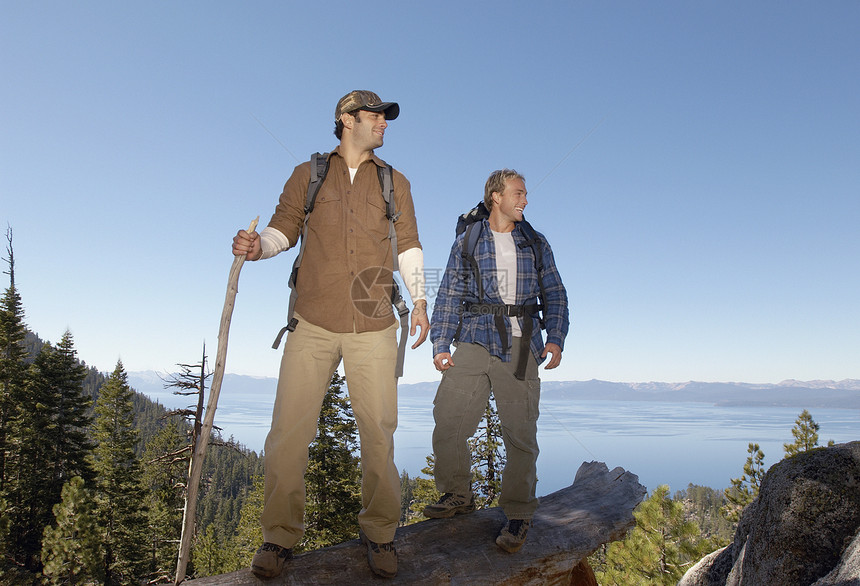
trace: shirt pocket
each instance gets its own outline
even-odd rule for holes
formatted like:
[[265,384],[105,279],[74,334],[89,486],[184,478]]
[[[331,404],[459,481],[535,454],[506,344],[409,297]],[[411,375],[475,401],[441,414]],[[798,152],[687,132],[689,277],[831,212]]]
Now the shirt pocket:
[[387,239],[389,235],[389,221],[386,214],[387,208],[386,204],[380,193],[374,193],[368,196],[367,202],[365,207],[366,213],[362,228],[365,232],[367,237],[376,242],[380,242]]
[[314,205],[314,208],[308,219],[309,227],[317,231],[324,231],[334,226],[342,225],[343,219],[343,204],[341,194],[335,190],[326,190],[324,185],[317,195]]

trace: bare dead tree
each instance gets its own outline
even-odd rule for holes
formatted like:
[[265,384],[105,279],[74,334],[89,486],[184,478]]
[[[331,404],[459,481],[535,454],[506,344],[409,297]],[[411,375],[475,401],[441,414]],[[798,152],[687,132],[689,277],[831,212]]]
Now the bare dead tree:
[[166,412],[165,417],[180,417],[192,424],[191,440],[188,448],[193,454],[202,431],[206,383],[211,376],[207,371],[207,357],[204,343],[201,361],[196,365],[177,364],[181,371],[173,374],[165,381],[165,388],[176,388],[173,394],[183,396],[197,396],[196,405],[180,409],[176,409]]

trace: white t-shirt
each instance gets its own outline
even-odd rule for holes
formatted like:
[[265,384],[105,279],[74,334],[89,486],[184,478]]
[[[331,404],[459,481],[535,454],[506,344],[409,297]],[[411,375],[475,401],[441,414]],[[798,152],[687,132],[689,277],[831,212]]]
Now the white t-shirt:
[[[511,305],[516,304],[517,264],[517,251],[512,232],[503,233],[492,231],[495,247],[497,276],[499,291],[503,303]],[[512,330],[512,336],[517,337],[523,336],[517,317],[510,318]]]

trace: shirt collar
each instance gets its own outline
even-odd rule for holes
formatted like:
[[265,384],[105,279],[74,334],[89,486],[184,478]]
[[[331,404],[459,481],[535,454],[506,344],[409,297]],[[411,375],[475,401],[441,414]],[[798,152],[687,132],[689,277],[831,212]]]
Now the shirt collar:
[[[374,151],[371,151],[370,158],[378,167],[384,167],[388,165],[380,158],[376,155]],[[331,151],[331,155],[337,154],[342,160],[343,158],[340,151],[340,144]]]

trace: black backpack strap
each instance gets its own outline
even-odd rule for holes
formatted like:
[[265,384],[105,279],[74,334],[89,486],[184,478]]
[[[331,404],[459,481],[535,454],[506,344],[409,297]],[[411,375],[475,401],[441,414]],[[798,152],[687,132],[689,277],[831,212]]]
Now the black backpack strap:
[[466,229],[463,245],[462,256],[465,265],[471,268],[471,273],[475,280],[476,285],[478,289],[478,299],[483,301],[484,295],[483,283],[480,274],[479,266],[474,256],[482,230],[482,222],[476,222],[469,225]]
[[468,290],[469,277],[474,278],[478,292],[477,302],[483,301],[484,296],[483,283],[480,274],[480,270],[474,255],[482,230],[482,224],[479,220],[463,225],[464,235],[461,256],[463,266],[469,270],[465,271],[463,277],[464,281],[463,288],[464,293],[461,302],[458,326],[453,338],[457,341],[462,330],[463,320],[463,316],[466,311],[467,303],[466,294]]
[[394,195],[392,169],[391,165],[386,165],[382,167],[377,166],[377,172],[383,198],[386,204],[386,216],[389,220],[389,240],[391,241],[393,257],[393,272],[399,271],[398,260],[397,236],[394,224],[399,218],[401,213],[396,211],[396,203],[394,199]]
[[535,230],[527,221],[523,219],[518,224],[525,238],[525,242],[519,245],[522,248],[530,246],[534,256],[539,288],[539,301],[538,308],[539,312],[538,316],[541,329],[546,329],[544,318],[545,302],[546,297],[543,279],[544,273],[544,266],[540,240]]
[[329,153],[315,153],[311,156],[310,167],[310,177],[306,197],[304,220],[300,240],[300,248],[293,265],[288,283],[290,289],[290,293],[287,316],[287,325],[282,328],[277,335],[272,347],[277,350],[284,335],[287,331],[294,331],[297,324],[294,312],[297,296],[297,291],[296,287],[298,270],[301,265],[306,243],[306,236],[309,216],[315,205],[315,201],[329,168]]
[[311,156],[310,167],[310,177],[306,199],[305,210],[306,215],[313,211],[317,195],[327,175],[330,161],[328,153],[315,153]]

